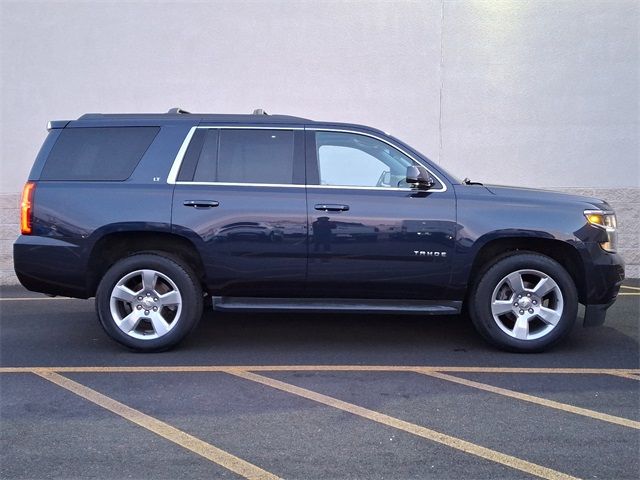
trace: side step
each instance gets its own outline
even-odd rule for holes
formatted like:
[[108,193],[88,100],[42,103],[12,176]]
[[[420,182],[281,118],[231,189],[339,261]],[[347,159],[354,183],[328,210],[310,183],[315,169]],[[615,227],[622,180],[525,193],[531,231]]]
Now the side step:
[[227,311],[311,311],[334,312],[377,313],[397,313],[431,315],[459,314],[462,306],[462,301],[437,301],[403,300],[353,299],[341,299],[331,298],[327,299],[309,298],[270,298],[248,297],[228,297],[212,296],[212,303],[214,310]]

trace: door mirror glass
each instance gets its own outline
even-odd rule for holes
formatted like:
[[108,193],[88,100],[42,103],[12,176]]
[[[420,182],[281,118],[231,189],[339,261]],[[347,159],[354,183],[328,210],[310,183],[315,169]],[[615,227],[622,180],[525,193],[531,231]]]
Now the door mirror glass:
[[419,188],[424,189],[432,188],[435,182],[427,170],[421,166],[411,165],[407,167],[406,178],[406,182]]

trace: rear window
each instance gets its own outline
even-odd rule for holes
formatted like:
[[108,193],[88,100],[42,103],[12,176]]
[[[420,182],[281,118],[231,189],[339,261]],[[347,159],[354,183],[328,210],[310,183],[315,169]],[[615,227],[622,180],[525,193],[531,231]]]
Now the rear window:
[[100,127],[98,128],[67,128],[62,131],[46,162],[41,175],[41,180],[48,180],[71,181],[75,180],[88,181],[123,181],[130,177],[142,157],[159,131],[159,127]]

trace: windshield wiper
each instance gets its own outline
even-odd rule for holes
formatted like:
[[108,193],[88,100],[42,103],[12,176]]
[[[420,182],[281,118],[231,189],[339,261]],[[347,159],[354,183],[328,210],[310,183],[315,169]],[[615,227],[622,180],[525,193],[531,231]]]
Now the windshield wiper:
[[470,178],[465,178],[463,181],[464,184],[467,185],[478,185],[483,186],[483,184],[479,182],[474,182],[469,179]]

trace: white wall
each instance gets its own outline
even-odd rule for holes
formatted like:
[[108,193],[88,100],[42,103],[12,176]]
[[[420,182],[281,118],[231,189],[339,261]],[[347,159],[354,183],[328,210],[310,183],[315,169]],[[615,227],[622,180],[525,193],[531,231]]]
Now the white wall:
[[317,119],[364,123],[386,130],[409,142],[453,172],[484,181],[546,187],[561,186],[600,187],[639,186],[639,29],[640,3],[634,0],[584,1],[321,1],[314,0],[181,2],[137,1],[0,1],[1,9],[1,193],[19,192],[43,138],[48,119],[73,119],[86,112],[160,112],[177,105],[196,112],[246,113],[256,108]]

